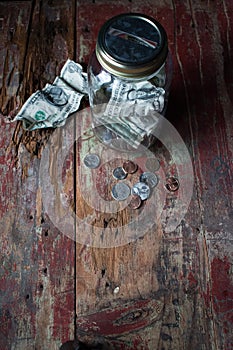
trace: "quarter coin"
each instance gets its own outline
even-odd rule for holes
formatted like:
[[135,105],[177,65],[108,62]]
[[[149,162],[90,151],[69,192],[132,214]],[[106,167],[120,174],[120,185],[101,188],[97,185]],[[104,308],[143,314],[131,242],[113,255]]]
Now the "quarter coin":
[[120,183],[116,183],[112,188],[112,189],[111,193],[113,198],[118,201],[122,201],[128,198],[129,196],[131,191],[129,186],[126,184],[122,182],[118,182]]
[[132,195],[132,197],[128,206],[131,209],[137,209],[141,206],[142,202],[141,198],[139,197],[141,196],[136,195]]
[[158,183],[159,179],[158,181],[158,176],[155,174],[151,172],[145,172],[140,175],[140,181],[145,183],[151,187],[152,188],[156,187]]
[[98,155],[96,154],[88,154],[84,157],[83,161],[86,167],[93,169],[97,168],[100,164],[100,159]]
[[145,165],[148,171],[149,170],[151,172],[153,172],[158,171],[160,167],[160,163],[158,159],[154,158],[147,158]]
[[142,200],[146,200],[150,195],[150,188],[146,183],[142,182],[139,182],[135,184],[134,185],[132,188],[132,194],[134,195],[138,195],[141,199]]
[[123,170],[127,173],[132,174],[136,172],[138,167],[137,164],[130,160],[126,160],[128,161],[123,162],[123,167],[122,165]]
[[125,179],[127,175],[127,174],[122,167],[117,167],[113,170],[113,174],[114,178],[118,179],[119,180]]

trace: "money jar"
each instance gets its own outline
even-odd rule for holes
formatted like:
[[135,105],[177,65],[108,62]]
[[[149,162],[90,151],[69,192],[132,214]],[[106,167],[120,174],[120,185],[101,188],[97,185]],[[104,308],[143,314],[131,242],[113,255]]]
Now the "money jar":
[[168,48],[167,36],[163,27],[157,20],[144,14],[132,13],[124,13],[111,18],[103,24],[99,31],[95,49],[90,58],[88,68],[89,98],[92,116],[92,125],[97,136],[106,146],[124,150],[136,150],[141,144],[148,148],[154,140],[154,130],[159,127],[161,116],[165,114],[168,98],[172,75],[172,60]]

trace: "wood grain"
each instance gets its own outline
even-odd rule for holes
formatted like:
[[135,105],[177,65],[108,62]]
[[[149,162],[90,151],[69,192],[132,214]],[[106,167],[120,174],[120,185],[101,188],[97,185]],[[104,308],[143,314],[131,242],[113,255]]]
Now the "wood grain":
[[[39,182],[40,159],[43,149],[51,134],[51,130],[30,132],[23,131],[20,124],[8,122],[31,94],[48,82],[52,82],[69,55],[73,56],[74,48],[74,26],[70,18],[74,9],[71,2],[23,1],[0,3],[1,22],[1,106],[1,216],[1,323],[0,349],[58,349],[62,342],[73,338],[74,328],[74,242],[60,233],[46,215],[43,208],[41,188]],[[61,132],[61,138],[65,135]]]
[[[233,87],[232,46],[233,33],[232,24],[233,4],[231,0],[220,1],[162,0],[155,2],[151,0],[113,1],[34,0],[0,2],[0,143],[0,216],[1,247],[0,264],[0,349],[58,349],[62,344],[75,338],[92,347],[102,344],[105,349],[139,350],[161,349],[199,349],[228,350],[233,348],[232,323],[233,319],[232,270],[232,166],[233,138],[232,115]],[[110,189],[114,181],[111,174],[112,168],[127,157],[102,148],[90,129],[91,121],[88,108],[70,120],[74,144],[65,158],[63,177],[64,193],[69,197],[71,209],[76,213],[75,224],[76,243],[57,228],[45,209],[43,187],[40,182],[40,172],[44,170],[43,156],[49,146],[51,163],[45,170],[53,184],[59,202],[60,194],[56,186],[58,153],[66,145],[67,129],[27,132],[23,130],[20,123],[10,123],[14,116],[29,96],[48,82],[52,82],[68,57],[87,66],[89,57],[94,48],[99,28],[111,16],[128,11],[145,13],[158,19],[167,31],[174,67],[173,79],[167,116],[182,137],[191,155],[195,181],[192,198],[188,211],[176,230],[166,233],[163,226],[175,210],[178,196],[162,191],[165,178],[177,171],[177,165],[165,147],[156,147],[152,150],[161,163],[159,173],[160,196],[157,201],[162,205],[163,216],[157,216],[157,206],[148,201],[139,211],[131,212],[121,203],[112,213]],[[83,167],[83,156],[96,148],[100,154],[102,163],[95,172]],[[129,183],[134,182],[145,164],[145,157],[136,157],[140,171],[128,178]],[[147,227],[143,215],[155,211],[155,221]],[[77,342],[66,345],[77,346]]]
[[[155,227],[139,240],[125,246],[108,249],[99,249],[77,245],[77,336],[91,344],[99,337],[109,348],[134,349],[183,349],[192,348],[215,349],[229,349],[232,345],[230,320],[233,313],[229,310],[229,315],[221,315],[221,302],[226,307],[233,303],[231,296],[224,302],[223,292],[216,292],[218,266],[224,266],[224,288],[226,297],[231,295],[231,281],[226,277],[230,270],[231,244],[227,245],[227,239],[232,240],[231,219],[232,194],[230,190],[232,163],[232,96],[229,100],[228,89],[232,82],[230,71],[226,78],[225,68],[229,70],[231,53],[229,47],[231,31],[230,19],[231,7],[230,2],[197,2],[161,1],[155,6],[150,1],[125,3],[118,1],[115,7],[107,6],[105,1],[94,4],[81,1],[78,28],[79,40],[77,57],[86,63],[95,43],[99,26],[108,18],[123,11],[143,12],[155,17],[163,24],[167,32],[174,63],[174,77],[167,116],[173,123],[185,141],[192,155],[195,178],[192,201],[185,218],[176,231],[166,234]],[[112,321],[108,317],[109,313],[118,319],[118,309],[121,308],[122,316],[127,312],[127,302],[135,303],[135,315],[137,315],[137,300],[157,300],[158,296],[162,299],[163,304],[161,317],[152,323],[148,314],[144,327],[132,330],[130,322],[126,325],[127,333],[119,327],[117,333],[108,333],[106,325],[103,331],[102,325]],[[98,219],[108,225],[113,222],[126,224],[129,218],[113,214],[112,221],[105,213],[101,212]],[[163,159],[164,171],[168,175],[172,167],[161,150],[155,150],[156,155]],[[227,50],[224,49],[225,65],[222,58],[224,44],[222,37],[227,41]],[[87,16],[95,12],[95,21],[89,23]],[[172,206],[172,198],[167,201],[167,216]],[[82,207],[84,215],[91,211],[83,203]],[[114,295],[114,288],[119,285],[119,294]],[[216,248],[216,235],[219,231],[218,248]],[[227,238],[224,243],[220,237],[221,233]],[[82,156],[86,151],[78,149]],[[140,316],[137,320],[140,325]]]

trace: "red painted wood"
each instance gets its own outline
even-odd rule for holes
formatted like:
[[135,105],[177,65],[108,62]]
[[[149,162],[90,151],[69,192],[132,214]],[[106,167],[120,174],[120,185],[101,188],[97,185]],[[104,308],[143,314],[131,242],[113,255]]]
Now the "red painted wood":
[[[191,205],[183,224],[178,231],[163,236],[155,273],[159,281],[158,291],[167,298],[164,307],[164,322],[155,325],[152,331],[148,333],[138,330],[137,336],[141,338],[141,343],[130,345],[126,341],[133,338],[124,336],[119,330],[117,337],[122,338],[121,349],[157,348],[158,349],[167,348],[168,344],[173,348],[212,348],[230,349],[232,345],[231,327],[232,311],[232,297],[229,298],[229,317],[222,314],[221,307],[217,307],[218,302],[226,304],[221,291],[216,299],[216,289],[223,287],[217,281],[213,282],[216,260],[222,266],[228,257],[231,262],[232,230],[232,191],[230,191],[232,179],[232,75],[231,44],[232,28],[231,24],[232,8],[230,1],[219,2],[161,1],[155,4],[151,1],[125,3],[118,1],[112,6],[106,7],[106,1],[95,3],[80,1],[78,32],[79,41],[77,57],[86,63],[96,41],[98,30],[103,22],[108,18],[119,13],[128,11],[145,13],[154,16],[163,24],[167,32],[174,63],[174,76],[167,116],[173,123],[185,141],[192,155],[195,174],[195,185]],[[105,298],[101,288],[97,289],[98,299],[90,296],[86,303],[92,305],[95,300],[99,313],[84,314],[78,303],[77,312],[87,323],[94,317],[97,325],[101,324],[103,308],[99,302],[99,294]],[[86,264],[93,267],[93,279],[99,281],[96,285],[102,286],[101,277],[96,277],[101,253],[89,252]],[[224,287],[226,296],[231,289],[230,280],[225,280]],[[162,335],[153,339],[152,335],[158,326]],[[94,13],[95,21],[88,22],[88,16]],[[118,347],[105,333],[105,340]],[[104,331],[97,332],[99,336],[104,335]],[[91,329],[85,333],[91,337]],[[96,259],[90,258],[93,253]],[[170,320],[166,313],[170,313]],[[79,327],[76,334],[79,336]],[[171,204],[167,202],[168,209]],[[91,280],[91,272],[88,276]],[[133,268],[138,269],[137,265]]]
[[[0,36],[1,118],[1,163],[0,167],[1,185],[0,211],[1,215],[0,224],[1,237],[0,300],[0,350],[13,349],[58,349],[62,343],[74,337],[74,320],[75,316],[74,305],[74,242],[61,234],[49,220],[43,209],[39,179],[40,159],[43,147],[49,138],[50,132],[46,131],[29,133],[22,130],[20,124],[8,122],[26,100],[28,96],[39,88],[44,86],[46,82],[52,82],[69,55],[73,54],[74,27],[69,17],[73,10],[72,4],[59,1],[55,3],[35,1],[0,2]],[[73,167],[73,158],[69,167]]]
[[[233,87],[232,47],[233,31],[233,4],[231,0],[201,1],[158,0],[107,1],[103,0],[57,1],[0,1],[0,125],[1,129],[0,142],[0,243],[0,349],[57,349],[65,342],[77,338],[88,344],[104,343],[108,349],[138,350],[163,349],[215,349],[228,350],[233,348],[232,324],[233,320],[232,269],[233,218],[232,201],[232,166],[233,138],[232,115]],[[28,96],[47,82],[52,82],[68,57],[76,59],[86,67],[90,54],[94,48],[99,28],[110,16],[129,11],[146,13],[158,19],[164,26],[167,32],[174,65],[174,74],[167,115],[185,141],[193,160],[195,183],[192,200],[188,211],[182,223],[176,231],[166,234],[162,231],[152,230],[145,238],[119,249],[94,249],[81,244],[76,244],[76,254],[74,242],[59,232],[44,212],[38,178],[42,152],[51,135],[50,131],[25,133],[19,124],[9,122]],[[162,169],[167,173],[175,171],[174,163],[168,164],[163,148],[155,151],[161,156]],[[74,162],[72,153],[66,164],[72,181]],[[87,206],[76,203],[82,215],[92,212]],[[166,208],[168,215],[176,199],[172,197],[167,199]],[[71,188],[71,199],[78,198],[80,188],[77,180],[76,195]],[[119,285],[121,291],[113,297],[112,291]],[[106,222],[106,217],[99,215],[99,224]],[[157,300],[162,304],[156,314]],[[76,154],[78,164],[83,156]],[[116,223],[122,221],[116,217]]]
[[115,308],[112,304],[112,307],[104,310],[98,313],[89,315],[86,317],[77,317],[77,329],[81,334],[84,332],[89,332],[92,334],[100,334],[103,336],[110,336],[112,337],[139,330],[142,328],[148,327],[155,321],[160,318],[162,310],[162,302],[159,300],[153,300],[153,296],[151,299],[145,300],[134,300],[133,302],[126,304],[123,303]]

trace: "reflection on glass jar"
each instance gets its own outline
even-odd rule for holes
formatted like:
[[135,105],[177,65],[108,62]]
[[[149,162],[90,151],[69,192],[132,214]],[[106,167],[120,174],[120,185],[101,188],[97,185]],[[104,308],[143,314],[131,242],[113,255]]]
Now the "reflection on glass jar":
[[88,67],[89,93],[90,104],[92,112],[93,127],[96,134],[103,143],[111,147],[124,150],[136,150],[141,143],[148,148],[153,141],[153,130],[159,127],[159,116],[165,114],[172,74],[172,61],[171,56],[168,52],[167,37],[165,30],[160,24],[152,18],[141,14],[134,14],[130,13],[116,16],[107,21],[100,29],[95,50],[90,59]]

